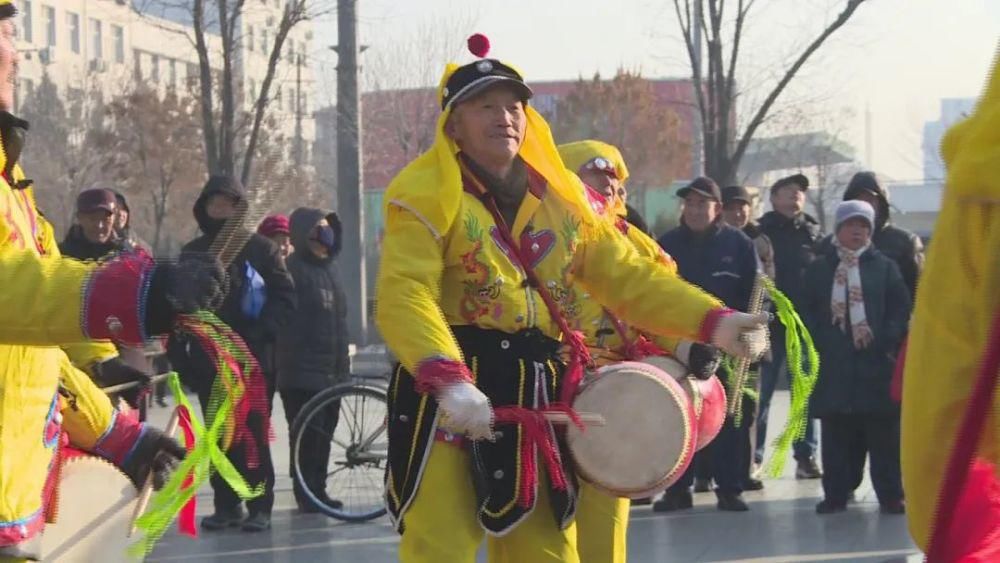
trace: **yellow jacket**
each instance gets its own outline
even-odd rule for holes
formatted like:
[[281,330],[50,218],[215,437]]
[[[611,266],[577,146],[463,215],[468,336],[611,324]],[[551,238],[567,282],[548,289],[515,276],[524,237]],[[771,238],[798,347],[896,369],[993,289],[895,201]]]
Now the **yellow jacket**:
[[[78,344],[86,341],[84,318],[88,318],[95,268],[76,261],[59,258],[51,228],[38,213],[31,188],[14,190],[5,178],[0,178],[0,287],[4,288],[0,295],[0,545],[18,543],[38,532],[42,525],[42,490],[50,465],[55,445],[44,438],[60,417],[72,443],[83,449],[92,450],[113,423],[115,412],[108,398],[95,387],[88,376],[74,367],[59,345],[73,345],[82,364],[106,356],[108,345]],[[60,401],[56,392],[61,384],[72,401]],[[25,177],[18,166],[11,172],[15,183]],[[0,170],[5,168],[6,158],[0,146]],[[122,315],[121,322],[129,323],[134,320]],[[15,521],[21,526],[3,526]]]
[[[386,227],[376,293],[376,321],[387,344],[409,373],[417,373],[417,365],[427,360],[463,360],[461,352],[449,325],[470,325],[509,332],[535,327],[556,340],[562,336],[537,291],[526,283],[525,275],[507,256],[508,250],[495,232],[494,219],[475,194],[484,188],[463,178],[457,158],[458,148],[444,133],[447,111],[439,119],[436,141],[430,150],[405,168],[390,185],[385,197]],[[528,105],[526,135],[519,154],[532,171],[530,185],[510,231],[529,256],[534,270],[568,319],[579,319],[584,301],[600,302],[622,319],[649,333],[698,340],[709,313],[723,309],[719,301],[644,257],[606,222],[596,218],[576,179],[562,163],[545,120]],[[450,65],[439,85],[439,96],[454,67]]]
[[[994,63],[991,81],[972,115],[949,130],[941,147],[948,169],[946,187],[926,265],[920,281],[906,355],[902,410],[902,441],[901,460],[910,531],[919,547],[926,549],[945,472],[984,352],[992,318],[1000,308],[1000,174],[1000,57]],[[985,461],[1000,465],[999,396],[995,394],[976,456]],[[989,501],[985,490],[975,495]],[[962,519],[962,513],[945,516]],[[1000,510],[994,497],[994,512]]]

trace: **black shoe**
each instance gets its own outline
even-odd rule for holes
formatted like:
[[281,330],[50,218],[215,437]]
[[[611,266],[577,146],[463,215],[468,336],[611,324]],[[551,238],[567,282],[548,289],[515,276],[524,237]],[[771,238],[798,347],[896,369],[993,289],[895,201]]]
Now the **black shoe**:
[[694,493],[704,493],[712,491],[712,480],[703,478],[696,478],[694,484]]
[[686,509],[691,509],[693,506],[693,500],[692,495],[689,491],[675,492],[671,492],[667,491],[661,499],[653,503],[653,512],[669,512]]
[[854,491],[852,491],[848,494],[847,501],[848,503],[852,503],[856,502],[856,495]]
[[229,528],[234,528],[240,526],[244,518],[244,512],[240,506],[230,510],[221,510],[217,509],[215,513],[202,519],[201,524],[202,528],[209,531],[217,531]]
[[764,484],[762,480],[753,478],[748,478],[745,482],[743,486],[743,491],[759,491],[764,489]]
[[835,502],[828,499],[825,499],[816,505],[816,513],[823,515],[843,512],[847,510],[846,502]]
[[167,407],[168,405],[164,397],[157,397],[155,401],[158,406],[161,407]]
[[722,511],[726,511],[739,512],[748,511],[749,507],[743,499],[741,493],[723,493],[717,491],[717,508]]
[[262,532],[270,529],[271,525],[271,519],[270,515],[262,512],[258,512],[249,516],[245,521],[243,521],[241,529],[245,532]]
[[810,457],[799,459],[797,460],[796,479],[817,479],[822,478],[822,473],[816,463],[814,457],[810,456]]
[[897,515],[905,514],[905,502],[901,500],[880,503],[880,511],[882,514]]
[[653,502],[651,497],[645,497],[647,498],[635,499],[631,499],[631,505],[636,506],[651,505]]

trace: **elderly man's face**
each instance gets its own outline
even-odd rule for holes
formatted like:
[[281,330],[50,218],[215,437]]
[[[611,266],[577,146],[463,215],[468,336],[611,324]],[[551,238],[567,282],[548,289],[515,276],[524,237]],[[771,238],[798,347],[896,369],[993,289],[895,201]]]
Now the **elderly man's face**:
[[489,168],[506,168],[513,162],[523,141],[527,124],[523,102],[514,91],[501,85],[487,90],[471,99],[460,103],[454,108],[446,126],[446,132],[470,158],[479,164]]
[[19,55],[15,47],[16,29],[12,19],[0,21],[0,111],[13,111],[14,105],[14,91],[18,73]]
[[583,182],[595,190],[606,198],[611,202],[616,199],[621,199],[623,202],[626,194],[622,182],[616,177],[610,175],[605,172],[584,166],[579,170],[578,175]]
[[721,204],[717,201],[697,193],[689,193],[684,199],[682,215],[684,223],[688,228],[695,232],[701,232],[707,230],[715,221],[719,217]]
[[796,185],[792,184],[788,184],[774,191],[771,196],[771,201],[773,209],[777,212],[792,219],[803,211],[805,202],[805,193]]
[[77,220],[81,228],[85,238],[90,242],[96,244],[103,244],[112,239],[114,232],[115,214],[110,211],[99,209],[94,211],[82,212],[77,213]]
[[726,203],[723,209],[723,217],[727,224],[736,228],[741,229],[745,227],[749,221],[750,209],[750,205],[743,201],[735,200]]

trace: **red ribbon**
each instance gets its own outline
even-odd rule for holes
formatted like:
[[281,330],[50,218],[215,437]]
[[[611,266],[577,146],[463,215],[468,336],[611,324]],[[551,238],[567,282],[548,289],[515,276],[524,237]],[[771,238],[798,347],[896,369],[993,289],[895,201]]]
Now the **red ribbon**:
[[[194,538],[198,538],[197,527],[195,523],[196,503],[196,494],[182,507],[178,521],[178,529],[181,534]],[[194,450],[195,444],[195,436],[191,420],[191,415],[187,408],[183,406],[178,407],[179,424],[184,436],[186,450],[189,454]],[[194,481],[193,474],[189,474],[186,478],[183,484],[183,490],[193,486]]]

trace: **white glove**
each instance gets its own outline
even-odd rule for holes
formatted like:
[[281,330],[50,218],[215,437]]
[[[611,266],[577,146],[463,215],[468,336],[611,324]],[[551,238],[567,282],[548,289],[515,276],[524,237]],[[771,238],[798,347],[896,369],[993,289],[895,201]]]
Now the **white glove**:
[[437,397],[441,417],[439,426],[444,430],[455,434],[464,435],[473,440],[493,439],[492,425],[493,413],[489,400],[475,385],[462,381],[444,387],[438,392]]
[[769,313],[750,314],[738,312],[733,312],[720,320],[713,334],[711,343],[731,356],[738,358],[747,358],[755,362],[769,347],[767,327],[770,317]]

